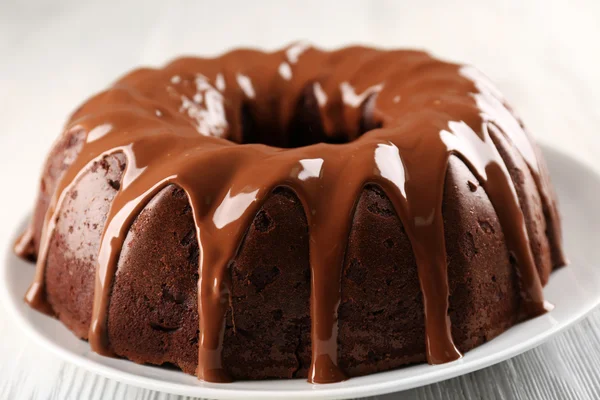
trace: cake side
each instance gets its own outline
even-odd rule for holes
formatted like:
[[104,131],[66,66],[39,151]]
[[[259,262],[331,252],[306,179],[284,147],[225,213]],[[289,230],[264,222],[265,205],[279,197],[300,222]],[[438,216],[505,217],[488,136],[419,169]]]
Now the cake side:
[[[286,192],[278,191],[259,211],[232,266],[232,298],[225,336],[225,365],[237,379],[253,379],[306,377],[310,357],[308,264],[306,222],[298,199]],[[108,327],[111,344],[116,354],[140,363],[172,364],[191,374],[195,373],[197,361],[197,241],[193,234],[193,220],[187,199],[181,190],[171,187],[158,194],[133,223],[121,257],[111,299]],[[363,375],[425,360],[422,300],[414,257],[402,225],[385,193],[377,187],[367,187],[357,202],[342,281],[342,302],[339,313],[339,353],[341,369],[349,376]],[[445,229],[449,252],[450,312],[453,334],[460,351],[466,351],[496,336],[517,322],[519,298],[518,287],[494,210],[479,183],[459,159],[451,159],[444,200]],[[59,258],[63,254],[81,254],[82,244],[67,240],[52,248],[48,261],[48,282],[51,301],[61,320],[80,337],[87,337],[93,294],[93,263],[81,267],[98,249],[98,240],[80,260]],[[114,165],[91,169],[74,189],[100,193],[112,187],[108,182],[121,168],[114,157]],[[71,211],[65,214],[77,216],[83,230],[94,224],[94,214],[76,215]],[[286,276],[285,271],[291,267],[290,261],[299,263],[296,275]],[[70,296],[56,296],[74,287],[81,291]],[[236,330],[231,316],[243,315]],[[300,287],[304,296],[288,296]],[[87,210],[88,202],[80,202],[79,211]],[[277,368],[275,353],[279,355],[281,367]],[[67,272],[77,269],[86,276]],[[271,261],[261,263],[253,260],[266,258]],[[66,202],[67,211],[76,206]],[[244,270],[238,271],[241,260]],[[55,270],[61,279],[54,279]]]
[[273,54],[241,49],[214,59],[180,58],[163,69],[136,69],[77,110],[48,158],[31,226],[20,247],[22,255],[39,259],[36,279],[26,297],[32,305],[54,313],[79,336],[90,339],[93,350],[150,363],[172,363],[209,381],[305,376],[312,382],[330,382],[426,359],[430,364],[450,361],[521,320],[546,312],[541,289],[552,269],[564,264],[556,202],[539,152],[496,91],[470,68],[438,61],[421,52],[375,50],[356,46],[328,53],[299,45]]

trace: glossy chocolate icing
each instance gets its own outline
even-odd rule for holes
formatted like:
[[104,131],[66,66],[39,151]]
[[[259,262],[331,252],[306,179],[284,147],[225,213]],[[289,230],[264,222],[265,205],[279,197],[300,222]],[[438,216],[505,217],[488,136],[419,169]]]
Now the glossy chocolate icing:
[[[277,186],[291,187],[301,201],[307,217],[310,235],[312,354],[309,382],[326,383],[345,379],[337,364],[337,311],[340,301],[341,271],[356,199],[367,183],[379,185],[391,200],[408,234],[415,254],[425,310],[427,359],[433,365],[461,358],[450,333],[446,252],[441,208],[448,158],[454,154],[466,164],[485,189],[495,209],[518,272],[524,317],[533,317],[547,310],[515,188],[505,165],[488,132],[503,134],[520,152],[534,175],[553,230],[559,232],[556,208],[529,137],[494,87],[475,68],[439,61],[420,51],[383,51],[355,46],[328,53],[300,43],[280,51],[269,53],[240,49],[214,59],[181,58],[161,69],[137,69],[77,109],[66,126],[66,132],[81,131],[87,138],[80,152],[64,174],[52,198],[43,229],[35,279],[25,298],[30,305],[49,314],[53,311],[45,299],[44,274],[46,256],[63,198],[85,168],[102,156],[121,152],[128,163],[106,221],[98,260],[93,315],[89,338],[93,350],[103,355],[112,355],[107,336],[107,310],[118,258],[131,223],[152,197],[169,183],[182,187],[192,207],[200,251],[198,291],[199,333],[198,378],[208,381],[229,381],[221,360],[225,314],[229,305],[228,268],[249,225],[268,194]],[[17,253],[32,257],[30,229],[16,247]],[[551,245],[560,253],[560,238],[558,232]],[[307,129],[291,129],[299,124]]]

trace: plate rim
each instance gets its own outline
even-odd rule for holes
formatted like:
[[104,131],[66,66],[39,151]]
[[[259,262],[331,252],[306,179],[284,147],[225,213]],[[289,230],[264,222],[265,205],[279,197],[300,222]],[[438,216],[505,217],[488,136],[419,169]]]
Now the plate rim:
[[[227,388],[227,383],[220,387],[193,386],[188,384],[171,382],[144,376],[103,364],[62,347],[38,331],[34,325],[21,311],[23,304],[18,302],[19,296],[10,294],[14,291],[7,282],[12,281],[11,258],[16,258],[10,249],[11,241],[8,249],[0,265],[0,299],[11,317],[29,338],[64,360],[101,376],[134,386],[173,394],[225,399],[238,398],[241,394],[246,398],[280,398],[285,397],[289,399],[324,398],[334,398],[339,399],[378,395],[406,390],[453,378],[496,364],[523,353],[539,345],[578,322],[600,305],[600,295],[564,320],[535,335],[508,348],[467,361],[463,358],[445,365],[453,368],[433,369],[423,377],[410,377],[399,380],[393,378],[380,382],[369,383],[358,387],[334,386],[337,384],[319,385],[311,385],[315,390],[280,390]],[[600,174],[593,168],[557,148],[541,145],[544,153],[566,160],[578,168],[584,169],[596,180],[600,183]],[[519,325],[528,324],[528,320]],[[554,272],[550,279],[556,276]],[[80,340],[74,336],[74,340]]]

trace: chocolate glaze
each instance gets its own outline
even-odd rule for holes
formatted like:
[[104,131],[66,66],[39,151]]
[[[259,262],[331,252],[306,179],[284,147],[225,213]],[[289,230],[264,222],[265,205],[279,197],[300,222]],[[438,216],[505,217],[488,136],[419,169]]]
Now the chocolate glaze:
[[[86,167],[103,156],[124,153],[127,165],[107,217],[98,258],[93,314],[89,334],[92,349],[101,354],[112,355],[107,333],[107,312],[117,261],[131,222],[159,190],[172,183],[186,192],[193,212],[199,249],[199,276],[198,287],[199,337],[198,378],[208,381],[229,381],[221,358],[225,317],[229,304],[228,268],[247,229],[263,202],[275,187],[284,186],[295,192],[304,208],[309,226],[312,282],[311,305],[312,360],[308,381],[323,384],[346,379],[338,367],[337,322],[342,267],[356,199],[367,184],[375,184],[384,189],[404,226],[415,255],[424,304],[427,360],[432,364],[448,362],[462,357],[453,342],[448,314],[448,279],[442,208],[445,176],[450,155],[456,155],[467,165],[487,193],[497,213],[510,252],[516,262],[524,316],[531,317],[544,313],[547,309],[517,194],[506,165],[490,137],[490,131],[499,132],[521,152],[538,186],[547,220],[556,264],[564,261],[560,244],[560,227],[545,168],[540,164],[535,147],[496,89],[473,68],[440,61],[418,51],[383,51],[356,46],[327,53],[300,43],[270,54],[247,49],[234,51],[215,59],[181,58],[161,69],[137,69],[119,80],[110,88],[92,98],[73,114],[65,131],[82,133],[87,139],[56,187],[46,214],[39,247],[36,276],[25,298],[29,305],[52,314],[44,289],[46,257],[64,195]],[[35,256],[31,228],[15,248],[23,256]]]

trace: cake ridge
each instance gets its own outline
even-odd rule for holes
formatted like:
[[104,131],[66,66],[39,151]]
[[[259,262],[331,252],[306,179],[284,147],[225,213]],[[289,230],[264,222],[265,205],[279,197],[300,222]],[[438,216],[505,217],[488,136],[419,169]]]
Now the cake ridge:
[[[291,58],[287,50],[271,53],[250,51],[229,53],[217,59],[187,59],[174,62],[162,70],[143,70],[147,77],[136,82],[131,73],[73,115],[70,129],[84,129],[88,136],[78,157],[61,179],[45,218],[36,277],[26,297],[31,305],[51,313],[51,307],[44,300],[44,268],[47,251],[64,195],[90,163],[107,154],[124,152],[127,162],[120,188],[111,205],[101,242],[94,300],[94,314],[89,336],[93,351],[110,354],[110,345],[106,340],[106,324],[112,279],[117,269],[118,256],[133,219],[159,190],[172,183],[184,189],[192,208],[199,247],[198,307],[200,326],[198,376],[206,381],[225,381],[229,379],[220,359],[229,292],[225,274],[253,217],[276,186],[290,186],[301,202],[308,221],[310,242],[312,362],[308,380],[318,383],[334,382],[345,378],[337,366],[337,310],[340,300],[341,272],[356,199],[366,184],[377,184],[385,190],[408,234],[416,257],[425,309],[427,358],[430,363],[448,362],[462,356],[453,343],[448,312],[448,275],[441,205],[449,156],[458,155],[480,182],[490,197],[517,263],[526,315],[532,317],[546,310],[516,191],[503,161],[487,133],[488,125],[498,119],[514,118],[508,110],[483,109],[473,95],[490,96],[458,65],[439,62],[422,53],[390,53],[361,48],[350,48],[331,53],[305,47]],[[326,135],[342,131],[356,139],[346,144],[320,144],[285,150],[259,144],[236,145],[229,140],[240,140],[241,124],[238,112],[245,101],[251,103],[262,120],[273,105],[262,103],[263,97],[275,92],[288,109],[281,124],[286,125],[293,114],[289,109],[306,85],[319,81],[326,96],[325,105],[319,105],[319,113]],[[534,149],[524,131],[508,121],[518,149],[533,170],[539,186],[546,190],[546,183],[541,178]],[[381,121],[382,127],[359,136],[355,132],[364,113],[360,105],[371,98],[373,105],[371,120]],[[433,87],[414,91],[415,80],[409,80],[398,71],[408,67],[416,75],[423,66],[440,66],[441,71],[422,76],[422,83]],[[210,83],[224,76],[224,89],[209,88],[192,94],[184,82],[193,82],[200,73]],[[198,125],[196,117],[210,119],[216,112],[215,122],[224,114],[227,130],[212,130],[211,125]],[[360,69],[376,59],[388,62],[371,76]],[[343,88],[352,88],[359,102],[344,100]],[[291,75],[275,73],[283,62],[289,66]],[[217,217],[218,207],[228,210],[225,221]],[[422,64],[411,65],[406,58],[417,58]],[[172,85],[180,85],[185,94],[178,95]],[[174,66],[185,71],[168,76]],[[123,101],[124,108],[113,107]]]

